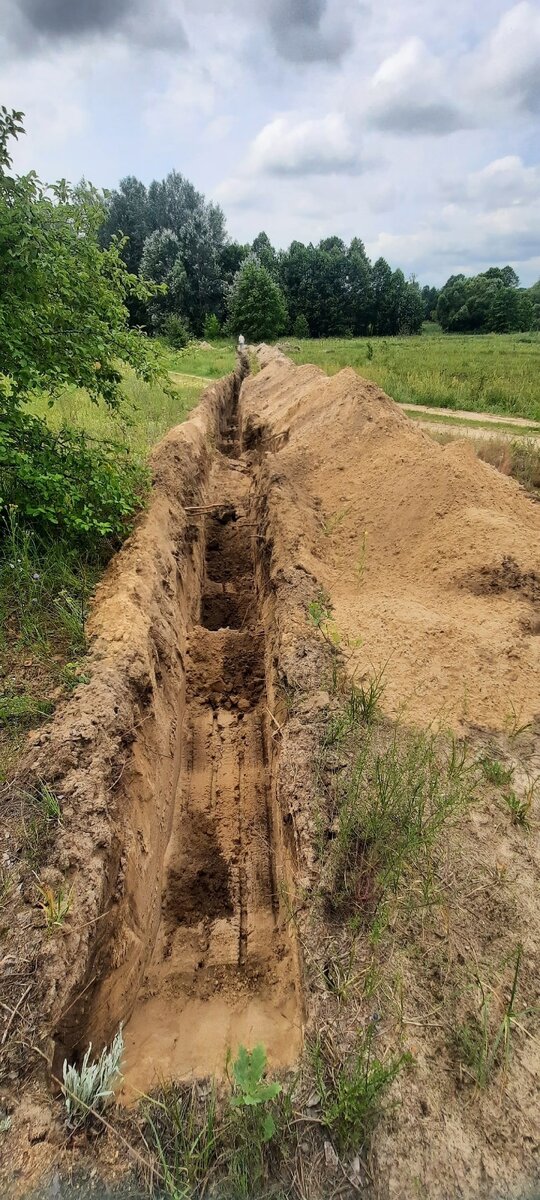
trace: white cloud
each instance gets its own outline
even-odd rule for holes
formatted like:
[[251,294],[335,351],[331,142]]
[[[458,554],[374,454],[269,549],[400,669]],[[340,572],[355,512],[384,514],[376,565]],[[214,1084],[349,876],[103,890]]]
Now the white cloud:
[[540,255],[540,230],[534,204],[526,208],[502,207],[490,212],[471,213],[466,207],[451,204],[441,214],[431,213],[429,220],[425,220],[423,226],[411,232],[396,234],[382,232],[367,248],[375,256],[381,255],[407,269],[425,272],[429,270],[441,280],[460,269],[469,272],[479,270],[489,265],[503,265],[510,263],[519,269],[519,264],[527,264]]
[[519,155],[506,155],[493,161],[476,171],[470,172],[462,183],[451,182],[443,187],[450,198],[460,201],[467,200],[488,211],[506,206],[518,206],[526,204],[535,199],[540,202],[540,166],[525,166]]
[[248,170],[277,175],[309,175],[353,173],[360,169],[360,158],[342,114],[331,113],[319,118],[301,118],[290,113],[278,116],[261,130],[252,143],[248,156]]
[[14,144],[13,155],[15,169],[23,172],[38,167],[39,172],[52,182],[51,175],[43,158],[35,156],[40,146],[46,146],[52,154],[67,146],[85,130],[88,124],[88,112],[82,79],[87,62],[85,52],[76,52],[68,57],[59,54],[27,64],[23,73],[15,63],[3,70],[2,86],[4,103],[25,113],[24,124],[27,134]]
[[503,14],[500,20],[481,48],[475,66],[476,86],[486,95],[513,100],[523,111],[533,113],[540,112],[540,8],[527,0],[523,0]]
[[404,134],[421,134],[444,135],[466,126],[470,121],[450,97],[450,90],[446,83],[442,64],[428,49],[419,37],[413,36],[406,40],[396,52],[384,59],[372,78],[367,97],[367,120],[372,127],[388,132]]

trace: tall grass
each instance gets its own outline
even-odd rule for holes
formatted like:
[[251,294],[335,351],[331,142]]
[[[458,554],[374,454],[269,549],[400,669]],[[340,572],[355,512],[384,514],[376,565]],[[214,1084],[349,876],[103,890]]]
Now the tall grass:
[[465,336],[436,334],[428,336],[386,338],[328,339],[299,341],[292,339],[285,343],[287,353],[298,363],[316,363],[330,376],[348,365],[365,377],[377,383],[397,402],[429,405],[443,408],[502,413],[540,420],[540,334]]
[[165,344],[161,342],[161,348],[165,364],[169,371],[182,373],[207,379],[219,378],[235,369],[236,361],[236,347],[233,341],[218,340],[209,345],[211,349],[206,349],[195,342],[190,344],[185,350],[175,351]]
[[[11,778],[24,745],[24,731],[45,718],[61,695],[88,679],[82,660],[86,650],[86,621],[93,591],[111,551],[106,544],[91,558],[64,543],[61,538],[41,540],[19,520],[16,509],[11,509],[0,533],[0,782]],[[83,390],[68,389],[50,406],[47,394],[35,397],[30,408],[56,430],[65,425],[128,447],[135,459],[145,462],[150,449],[169,428],[185,420],[206,386],[204,378],[179,377],[175,383],[145,384],[129,369],[124,370],[123,403],[119,412],[111,412],[104,403],[94,404]]]
[[122,386],[123,400],[119,413],[112,412],[103,402],[96,404],[91,401],[87,393],[79,389],[67,389],[49,408],[49,398],[45,393],[34,400],[31,407],[36,414],[46,419],[54,430],[66,425],[83,430],[93,436],[110,439],[127,447],[142,460],[158,439],[170,428],[183,421],[197,402],[206,385],[204,379],[180,379],[170,386],[157,383],[150,385],[137,378],[134,372],[126,367]]

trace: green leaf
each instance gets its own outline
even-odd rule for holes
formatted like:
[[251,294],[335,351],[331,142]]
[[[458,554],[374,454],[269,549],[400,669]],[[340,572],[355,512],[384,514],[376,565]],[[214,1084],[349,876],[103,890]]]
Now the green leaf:
[[262,1138],[263,1142],[267,1142],[271,1140],[275,1132],[275,1123],[271,1114],[269,1113],[264,1116]]

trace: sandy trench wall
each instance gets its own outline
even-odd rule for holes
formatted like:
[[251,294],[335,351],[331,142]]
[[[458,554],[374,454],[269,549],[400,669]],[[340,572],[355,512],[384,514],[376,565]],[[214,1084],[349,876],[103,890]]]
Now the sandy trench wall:
[[153,488],[150,505],[121,551],[113,559],[97,592],[90,623],[89,684],[78,688],[47,729],[36,734],[22,771],[22,780],[33,787],[46,782],[60,799],[63,813],[51,866],[41,877],[53,887],[68,886],[73,898],[71,915],[60,935],[42,943],[36,971],[36,1003],[42,1016],[41,1044],[52,1061],[56,1044],[56,1069],[65,1052],[76,1051],[81,1038],[92,1038],[92,1008],[96,985],[106,976],[107,986],[100,996],[100,1026],[109,1038],[133,1005],[159,918],[163,860],[179,768],[178,735],[184,704],[186,631],[199,606],[204,555],[201,518],[189,514],[188,507],[204,504],[215,444],[239,393],[241,370],[209,388],[188,422],[170,431],[157,446],[152,458]]

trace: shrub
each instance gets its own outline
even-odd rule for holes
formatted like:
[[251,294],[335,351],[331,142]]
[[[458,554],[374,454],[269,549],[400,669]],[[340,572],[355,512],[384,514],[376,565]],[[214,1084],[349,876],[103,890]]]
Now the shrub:
[[84,433],[64,427],[55,433],[40,419],[17,410],[0,431],[0,515],[6,517],[15,510],[24,525],[32,527],[40,537],[60,536],[66,543],[94,552],[106,538],[114,543],[125,537],[135,513],[139,507],[148,482],[147,473],[124,448],[115,443],[93,439]]
[[63,1069],[63,1090],[69,1124],[75,1121],[80,1123],[87,1120],[92,1111],[100,1111],[113,1095],[113,1085],[121,1076],[120,1067],[124,1049],[122,1030],[121,1026],[109,1049],[105,1046],[98,1060],[90,1062],[92,1045],[90,1044],[84,1057],[80,1069],[64,1060]]
[[306,339],[310,337],[310,332],[308,322],[306,318],[303,314],[298,314],[293,325],[293,336],[299,339]]
[[209,341],[215,340],[220,337],[222,332],[220,323],[218,317],[212,313],[206,315],[204,323],[204,338]]
[[170,314],[163,323],[162,330],[163,334],[171,346],[176,349],[181,349],[185,348],[190,340],[190,336],[185,324],[177,314]]

